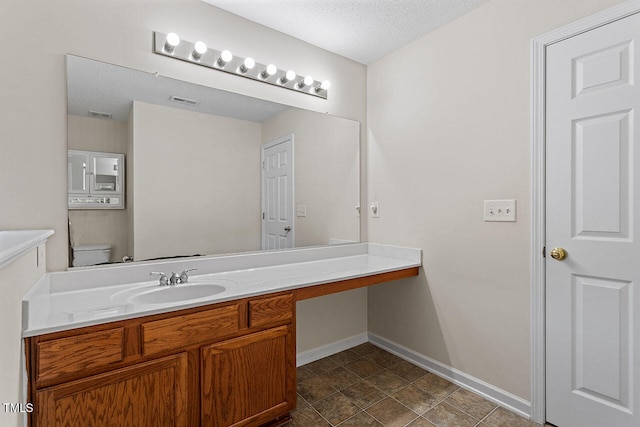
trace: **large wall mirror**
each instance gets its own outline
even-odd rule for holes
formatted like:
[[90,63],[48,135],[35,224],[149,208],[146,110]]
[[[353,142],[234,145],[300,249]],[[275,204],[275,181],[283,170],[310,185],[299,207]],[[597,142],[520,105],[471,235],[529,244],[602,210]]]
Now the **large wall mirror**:
[[[76,56],[67,55],[68,95],[68,150],[124,155],[123,208],[105,209],[101,206],[69,209],[70,265],[86,265],[241,252],[288,247],[301,247],[360,241],[359,202],[359,148],[360,124],[355,121],[287,106]],[[276,227],[290,228],[271,239],[265,230],[269,220],[275,221]],[[79,256],[82,251],[101,252],[103,257]],[[283,141],[293,141],[285,150],[273,149]],[[281,174],[276,170],[283,164],[287,170]]]

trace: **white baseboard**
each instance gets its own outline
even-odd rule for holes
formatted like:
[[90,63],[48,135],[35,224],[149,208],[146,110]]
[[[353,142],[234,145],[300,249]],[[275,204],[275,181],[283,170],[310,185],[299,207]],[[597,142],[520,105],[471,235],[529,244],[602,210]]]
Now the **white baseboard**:
[[297,352],[296,361],[297,366],[301,366],[323,358],[337,353],[353,347],[368,342],[368,334],[364,332],[326,345],[302,352],[298,353]]
[[385,338],[369,332],[368,337],[369,342],[381,348],[452,382],[518,414],[530,420],[531,406],[530,402],[523,399],[474,377],[460,371],[414,351],[410,349]]

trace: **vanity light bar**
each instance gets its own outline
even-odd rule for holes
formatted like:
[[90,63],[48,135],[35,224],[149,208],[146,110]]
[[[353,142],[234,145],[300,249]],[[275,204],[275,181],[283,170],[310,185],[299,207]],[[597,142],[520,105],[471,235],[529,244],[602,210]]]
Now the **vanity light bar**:
[[154,53],[188,62],[209,68],[292,90],[321,98],[326,100],[330,84],[329,80],[317,81],[308,75],[297,75],[291,70],[280,70],[272,64],[262,64],[249,57],[245,58],[237,57],[227,50],[220,51],[208,48],[203,42],[199,41],[195,43],[180,39],[175,33],[165,34],[153,31],[153,49]]

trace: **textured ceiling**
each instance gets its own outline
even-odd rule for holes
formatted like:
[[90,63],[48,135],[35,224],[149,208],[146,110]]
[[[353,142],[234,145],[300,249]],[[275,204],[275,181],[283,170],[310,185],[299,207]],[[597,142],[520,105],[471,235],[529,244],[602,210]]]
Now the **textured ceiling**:
[[489,0],[203,0],[209,4],[312,44],[364,64],[369,64],[464,14]]

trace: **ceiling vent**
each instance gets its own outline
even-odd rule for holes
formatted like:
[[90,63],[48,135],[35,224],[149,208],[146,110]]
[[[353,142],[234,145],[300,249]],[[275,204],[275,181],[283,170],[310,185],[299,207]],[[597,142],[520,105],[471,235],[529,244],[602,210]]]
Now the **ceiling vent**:
[[179,103],[190,106],[195,106],[199,104],[201,102],[198,100],[196,100],[178,96],[173,95],[170,98],[171,101]]
[[112,119],[112,113],[93,111],[89,111],[89,116],[91,117],[103,119]]

